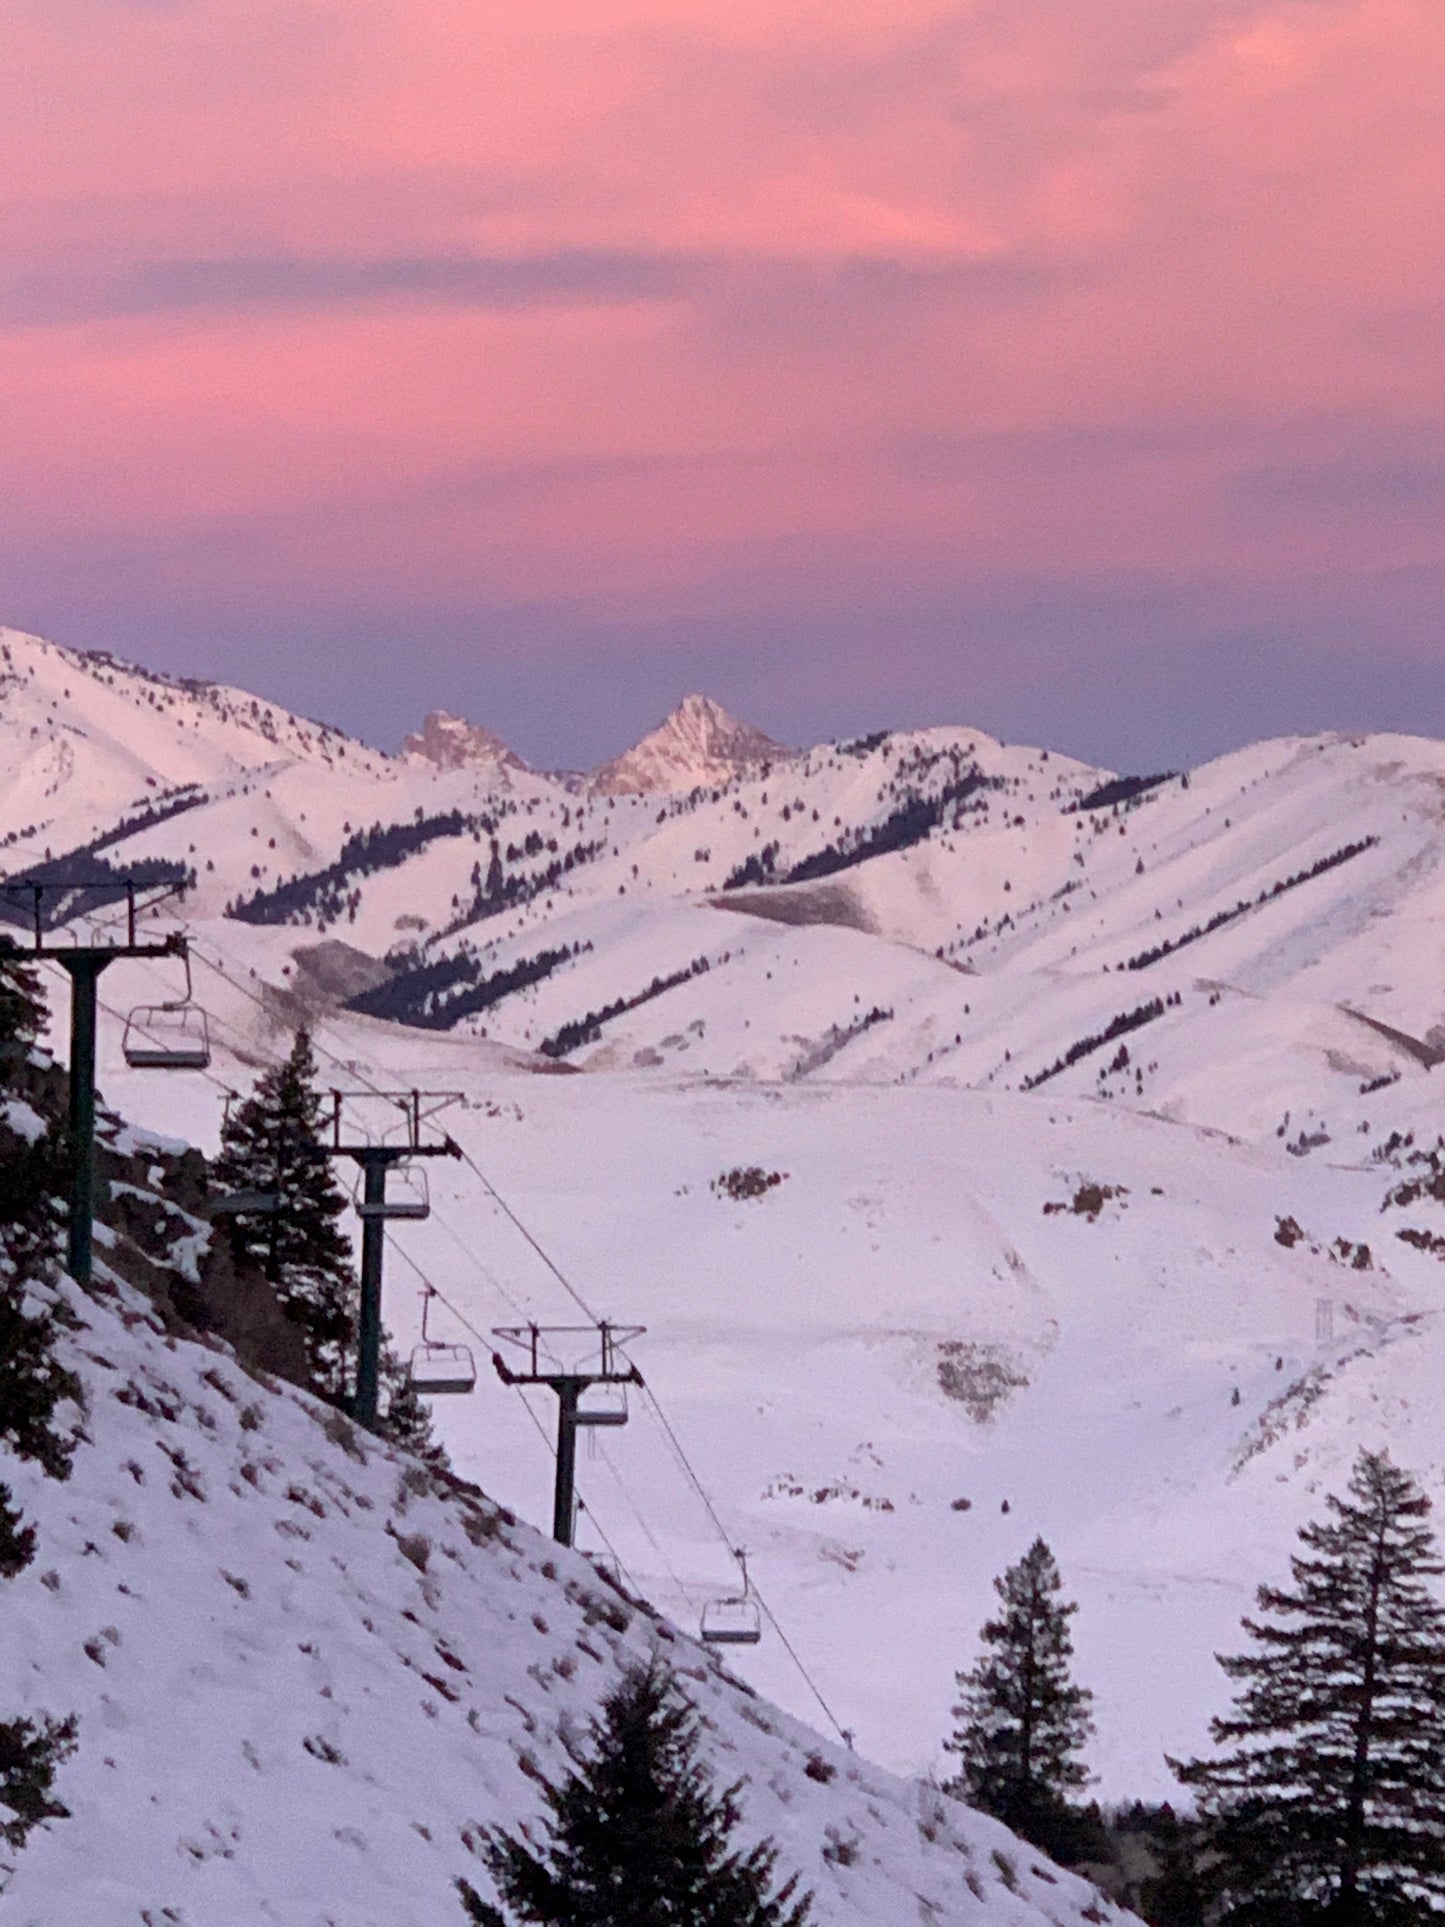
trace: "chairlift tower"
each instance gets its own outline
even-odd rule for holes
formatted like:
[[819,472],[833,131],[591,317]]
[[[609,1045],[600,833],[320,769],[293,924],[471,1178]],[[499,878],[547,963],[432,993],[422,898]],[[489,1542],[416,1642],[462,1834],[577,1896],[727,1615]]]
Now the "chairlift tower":
[[[514,1371],[499,1352],[493,1352],[493,1366],[503,1383],[512,1386],[545,1386],[558,1398],[558,1424],[554,1494],[553,1539],[569,1549],[574,1544],[575,1512],[576,1437],[578,1429],[626,1424],[625,1386],[644,1384],[637,1367],[619,1359],[618,1348],[645,1334],[644,1326],[619,1327],[604,1321],[589,1327],[495,1327],[492,1336],[525,1352],[525,1368]],[[574,1353],[581,1348],[575,1341],[595,1338],[596,1369],[563,1369],[552,1366],[542,1354],[554,1350],[549,1340],[563,1341]],[[586,1394],[595,1387],[621,1387],[621,1403],[587,1405]]]
[[[432,1127],[436,1114],[462,1100],[458,1092],[426,1092],[414,1090],[391,1092],[332,1090],[329,1137],[320,1146],[330,1158],[350,1158],[361,1170],[361,1192],[356,1205],[362,1224],[361,1296],[356,1377],[351,1416],[372,1432],[377,1425],[382,1324],[382,1281],[385,1228],[389,1218],[420,1219],[430,1213],[424,1187],[414,1196],[403,1199],[387,1193],[387,1173],[412,1166],[414,1161],[440,1156],[461,1157],[461,1149],[450,1136]],[[395,1137],[367,1135],[364,1121],[379,1111],[385,1124],[400,1133]]]
[[[99,873],[0,883],[0,920],[29,929],[29,941],[15,946],[22,955],[59,964],[69,976],[71,986],[68,1127],[73,1165],[67,1243],[67,1268],[77,1283],[88,1288],[92,1277],[94,1193],[95,1092],[98,986],[101,973],[115,961],[176,958],[189,962],[189,945],[183,933],[173,932],[158,940],[144,941],[139,930],[140,917],[186,889],[186,875],[143,877]],[[119,909],[123,903],[124,921],[114,940],[88,943],[46,941],[67,921],[105,909]],[[155,1068],[199,1068],[197,1062],[167,1063],[156,1057]],[[48,919],[46,898],[58,899]]]

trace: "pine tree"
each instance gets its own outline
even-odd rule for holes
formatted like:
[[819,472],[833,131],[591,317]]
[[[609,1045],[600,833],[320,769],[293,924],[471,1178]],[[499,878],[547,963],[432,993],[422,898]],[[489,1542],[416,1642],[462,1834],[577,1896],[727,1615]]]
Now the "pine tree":
[[26,962],[11,940],[0,936],[0,1057],[11,1063],[33,1044],[42,1026],[44,1011],[38,976],[33,965]]
[[[42,1012],[34,974],[0,950],[0,1442],[56,1479],[67,1477],[76,1440],[58,1425],[57,1410],[66,1401],[81,1402],[80,1382],[54,1355],[60,1320],[47,1288],[55,1284],[55,1257],[61,1220],[54,1194],[64,1182],[63,1138],[58,1130],[36,1134],[19,1125],[6,1100],[14,1096],[16,1072],[40,1028]],[[19,1849],[33,1826],[68,1812],[52,1795],[56,1771],[75,1745],[74,1719],[0,1720],[0,1812],[0,1841]],[[32,1562],[36,1545],[36,1529],[24,1522],[8,1485],[0,1481],[0,1579],[13,1579]]]
[[[649,1666],[629,1672],[608,1697],[591,1729],[591,1757],[560,1786],[545,1788],[550,1839],[540,1856],[521,1838],[502,1833],[489,1846],[488,1863],[503,1899],[521,1921],[548,1927],[766,1927],[803,1927],[811,1915],[811,1896],[796,1897],[796,1876],[770,1895],[778,1855],[770,1840],[744,1851],[731,1848],[728,1840],[739,1819],[736,1785],[718,1793],[698,1758],[699,1736],[696,1715],[664,1665],[655,1657]],[[466,1915],[484,1927],[506,1927],[506,1917],[462,1881],[459,1885]]]
[[237,1214],[229,1218],[234,1255],[260,1267],[286,1312],[304,1334],[311,1389],[338,1403],[346,1397],[346,1359],[352,1346],[358,1310],[358,1289],[351,1266],[351,1244],[337,1223],[347,1202],[321,1144],[321,1098],[316,1086],[316,1064],[308,1031],[301,1029],[285,1062],[260,1078],[251,1096],[233,1109],[223,1129],[221,1151],[213,1167],[213,1181],[226,1191],[279,1196],[280,1210]]
[[1429,1502],[1411,1477],[1382,1453],[1360,1452],[1345,1497],[1328,1496],[1329,1518],[1300,1529],[1301,1552],[1291,1558],[1292,1588],[1260,1587],[1257,1617],[1242,1622],[1256,1650],[1219,1661],[1237,1688],[1233,1715],[1211,1723],[1217,1758],[1173,1765],[1182,1781],[1196,1790],[1208,1844],[1218,1859],[1224,1920],[1284,1927],[1315,1921],[1341,1927],[1422,1921],[1445,1911],[1445,1618],[1429,1587],[1445,1573],[1428,1524]]
[[1078,1608],[1061,1597],[1061,1578],[1052,1552],[1041,1538],[994,1584],[1004,1610],[981,1629],[984,1652],[970,1673],[956,1675],[962,1699],[952,1710],[957,1726],[947,1748],[961,1756],[960,1772],[949,1789],[1039,1846],[1062,1857],[1077,1857],[1094,1830],[1089,1817],[1070,1805],[1069,1796],[1087,1783],[1088,1773],[1077,1755],[1093,1733],[1092,1694],[1072,1682],[1069,1620]]
[[1134,1908],[1154,1927],[1204,1927],[1208,1884],[1201,1868],[1197,1825],[1191,1820],[1182,1821],[1166,1806],[1147,1835],[1158,1869],[1142,1885]]

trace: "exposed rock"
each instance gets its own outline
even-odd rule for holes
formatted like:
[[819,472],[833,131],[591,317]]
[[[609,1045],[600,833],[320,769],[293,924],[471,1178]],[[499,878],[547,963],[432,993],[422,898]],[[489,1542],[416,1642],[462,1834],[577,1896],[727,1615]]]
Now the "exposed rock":
[[436,710],[427,715],[419,732],[408,734],[403,742],[403,755],[428,761],[443,769],[450,769],[493,765],[520,770],[528,767],[503,739],[490,729],[443,710]]
[[607,793],[686,792],[696,787],[724,783],[761,763],[787,758],[793,753],[753,726],[739,720],[708,697],[690,693],[664,721],[627,752],[592,771],[589,781],[594,789]]

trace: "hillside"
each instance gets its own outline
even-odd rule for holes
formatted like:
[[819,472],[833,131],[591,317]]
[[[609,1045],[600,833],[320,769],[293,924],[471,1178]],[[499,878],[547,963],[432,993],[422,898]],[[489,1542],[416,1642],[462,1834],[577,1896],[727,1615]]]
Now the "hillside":
[[[471,1162],[433,1173],[433,1218],[395,1230],[386,1311],[399,1343],[416,1339],[421,1271],[445,1294],[445,1334],[489,1351],[493,1324],[579,1319],[549,1259],[594,1313],[647,1325],[637,1361],[828,1706],[869,1755],[908,1773],[939,1765],[954,1668],[968,1661],[996,1572],[1042,1531],[1079,1600],[1080,1672],[1099,1694],[1099,1789],[1111,1798],[1172,1791],[1162,1752],[1197,1748],[1223,1690],[1212,1656],[1361,1443],[1385,1442],[1437,1492],[1445,1488],[1445,1431],[1429,1389],[1442,1368],[1441,1206],[1382,1207],[1410,1157],[1435,1141],[1433,1072],[1445,1035],[1435,972],[1445,746],[1422,739],[1336,736],[1266,742],[1185,774],[1126,778],[964,728],[898,732],[809,749],[666,792],[615,794],[519,768],[394,761],[275,720],[284,754],[234,769],[219,725],[142,705],[135,740],[163,782],[182,743],[214,760],[185,813],[117,833],[105,858],[193,865],[194,989],[213,1017],[210,1077],[160,1078],[124,1067],[114,1015],[101,1036],[106,1094],[151,1128],[214,1144],[223,1086],[244,1087],[304,1016],[316,1026],[328,1082],[457,1090],[449,1123]],[[732,1576],[726,1550],[648,1402],[580,1468],[587,1508],[647,1597],[683,1621]],[[438,1402],[438,1421],[459,1469],[532,1520],[548,1516],[548,1456],[517,1399],[485,1375],[473,1398]],[[798,1714],[820,1716],[810,1686],[774,1637],[738,1662],[750,1681]],[[178,992],[178,972],[125,965],[104,980],[111,1012]],[[44,837],[58,854],[94,837],[94,811],[59,806]],[[755,1200],[727,1196],[726,1174],[753,1166],[780,1179]],[[3,792],[1,834],[29,829],[30,800]],[[76,659],[41,644],[52,677]]]
[[742,1784],[748,1831],[770,1832],[816,1890],[819,1927],[924,1919],[941,1927],[1040,1927],[1126,1918],[992,1824],[933,1792],[899,1782],[799,1725],[731,1680],[710,1655],[620,1593],[582,1557],[559,1551],[478,1492],[451,1489],[300,1394],[250,1378],[225,1349],[171,1337],[145,1297],[105,1276],[100,1299],[70,1299],[79,1321],[66,1352],[87,1386],[86,1437],[64,1486],[6,1462],[5,1472],[41,1533],[36,1565],[6,1590],[6,1704],[79,1713],[81,1746],[59,1785],[72,1815],[34,1837],[5,1893],[6,1918],[32,1927],[269,1921],[288,1927],[428,1927],[461,1917],[453,1886],[459,1873],[488,1889],[477,1855],[483,1827],[535,1818],[538,1774],[560,1778],[598,1700],[624,1669],[661,1647],[702,1710],[713,1770]]

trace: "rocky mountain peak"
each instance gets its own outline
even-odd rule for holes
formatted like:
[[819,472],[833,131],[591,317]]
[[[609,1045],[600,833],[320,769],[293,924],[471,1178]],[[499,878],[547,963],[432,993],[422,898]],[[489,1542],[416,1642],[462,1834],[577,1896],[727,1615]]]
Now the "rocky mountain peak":
[[655,791],[686,791],[698,786],[728,781],[755,764],[789,756],[791,752],[754,726],[738,719],[710,697],[695,692],[684,697],[665,720],[631,749],[591,772],[592,787],[610,793],[643,793]]
[[420,730],[407,735],[403,744],[403,755],[424,759],[443,769],[496,765],[516,769],[526,769],[526,764],[502,738],[490,729],[444,710],[436,710],[427,715]]

